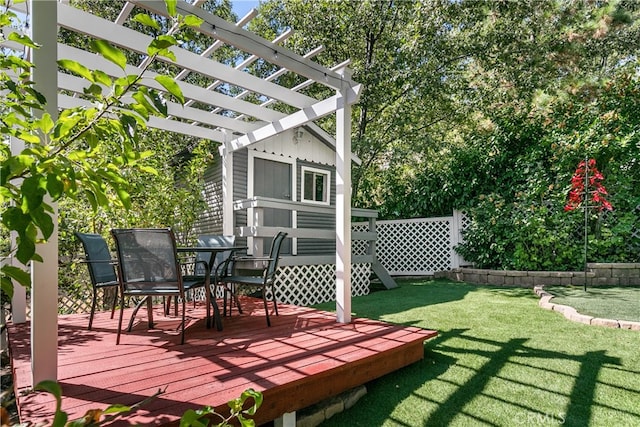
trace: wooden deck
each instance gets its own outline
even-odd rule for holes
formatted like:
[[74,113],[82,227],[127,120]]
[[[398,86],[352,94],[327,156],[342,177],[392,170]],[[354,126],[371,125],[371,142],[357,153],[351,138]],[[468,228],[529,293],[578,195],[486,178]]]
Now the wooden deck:
[[[138,314],[139,321],[131,332],[123,332],[120,345],[116,346],[117,319],[109,319],[109,313],[97,313],[92,331],[87,331],[88,315],[59,316],[58,380],[63,390],[62,408],[72,420],[81,417],[89,409],[103,408],[114,403],[132,405],[163,389],[164,393],[112,425],[177,425],[182,414],[189,408],[197,409],[209,405],[224,413],[229,400],[239,397],[241,392],[251,387],[263,393],[264,401],[255,418],[258,425],[270,422],[288,412],[297,411],[422,359],[424,341],[436,335],[435,331],[406,327],[365,319],[355,319],[349,324],[336,323],[335,314],[302,307],[279,305],[280,316],[272,316],[272,326],[267,328],[261,301],[247,298],[243,302],[244,314],[224,318],[224,331],[204,328],[204,306],[189,307],[185,344],[180,346],[177,319],[164,317],[159,307],[153,311],[157,329],[148,330],[144,309]],[[9,336],[18,405],[22,422],[50,424],[56,403],[50,394],[31,392],[30,341],[30,324],[9,325]]]

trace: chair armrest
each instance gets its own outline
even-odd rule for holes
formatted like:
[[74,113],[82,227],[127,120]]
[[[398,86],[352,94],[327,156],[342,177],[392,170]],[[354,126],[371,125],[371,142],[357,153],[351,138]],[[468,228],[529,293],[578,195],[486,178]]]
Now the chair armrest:
[[76,262],[82,263],[93,264],[107,263],[115,265],[119,264],[117,259],[103,260],[93,260],[81,259]]
[[273,258],[264,256],[251,256],[245,255],[247,256],[242,256],[234,257],[232,258],[236,261],[269,261],[273,260]]

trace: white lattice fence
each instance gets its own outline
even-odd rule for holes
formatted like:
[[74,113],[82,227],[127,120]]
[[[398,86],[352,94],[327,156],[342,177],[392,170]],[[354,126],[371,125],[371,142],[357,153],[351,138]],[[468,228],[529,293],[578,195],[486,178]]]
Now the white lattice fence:
[[419,275],[432,274],[436,271],[448,270],[452,268],[452,227],[453,217],[441,217],[406,220],[378,221],[377,226],[378,237],[376,249],[377,258],[391,275]]
[[[369,245],[368,241],[364,240],[352,240],[352,255],[363,255],[367,254],[367,252]],[[368,223],[353,223],[352,226],[352,232],[365,232],[369,231]]]
[[[335,264],[320,264],[318,265],[290,266],[281,266],[278,275],[278,285],[276,289],[277,300],[288,304],[307,306],[329,301],[336,301],[336,289]],[[352,264],[352,278],[351,283],[353,296],[367,295],[369,291],[371,265],[367,263]]]

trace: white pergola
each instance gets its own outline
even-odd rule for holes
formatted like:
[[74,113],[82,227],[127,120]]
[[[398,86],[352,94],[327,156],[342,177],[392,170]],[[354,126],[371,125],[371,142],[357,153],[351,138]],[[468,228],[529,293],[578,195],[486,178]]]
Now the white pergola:
[[[280,133],[303,125],[312,127],[325,134],[313,121],[336,113],[335,151],[336,155],[336,278],[337,322],[351,322],[351,137],[351,105],[358,101],[362,86],[352,80],[347,69],[348,61],[327,69],[311,59],[323,50],[321,46],[301,56],[280,45],[292,32],[287,31],[270,42],[242,28],[257,14],[254,9],[236,23],[226,21],[201,8],[203,0],[188,2],[179,0],[177,9],[181,15],[196,15],[204,20],[198,30],[210,39],[209,47],[201,53],[195,53],[183,48],[173,48],[177,62],[172,64],[180,71],[174,76],[187,101],[184,105],[168,103],[169,118],[150,118],[148,125],[155,128],[219,142],[223,161],[223,176],[224,234],[232,234],[233,200],[232,164],[234,152]],[[28,14],[32,39],[43,46],[30,54],[34,65],[33,76],[37,89],[46,96],[48,112],[57,118],[57,111],[86,103],[80,95],[85,84],[82,79],[58,71],[56,60],[64,58],[78,61],[92,69],[100,69],[113,76],[122,76],[122,69],[91,52],[60,43],[55,43],[59,26],[84,37],[106,40],[122,49],[144,54],[151,38],[126,26],[137,7],[158,15],[168,16],[164,2],[156,0],[133,0],[127,2],[114,23],[69,6],[67,1],[47,1],[29,0],[21,11]],[[45,262],[32,265],[31,324],[31,343],[33,384],[46,379],[57,380],[57,278],[58,244],[56,229],[52,238],[37,248]],[[234,66],[225,65],[211,58],[211,53],[224,45],[236,49],[243,60]],[[266,78],[251,75],[245,67],[258,59],[276,65],[277,71]],[[296,73],[304,82],[292,88],[282,87],[273,81],[283,73]],[[305,88],[319,84],[329,88],[336,94],[323,99],[317,99],[302,92]],[[214,82],[205,87],[186,82],[185,77],[195,72]],[[241,88],[239,95],[231,96],[217,89],[229,85]],[[128,64],[126,74],[138,74],[145,61],[141,64]],[[24,292],[16,292],[14,307],[24,307]],[[275,103],[286,104],[293,113],[286,114],[272,108]],[[158,90],[164,89],[150,77],[142,83]],[[260,104],[243,100],[249,94],[256,94]],[[24,314],[14,313],[14,321],[24,320]],[[11,147],[13,151],[21,151],[20,141]],[[144,76],[153,77],[154,73],[147,71]]]

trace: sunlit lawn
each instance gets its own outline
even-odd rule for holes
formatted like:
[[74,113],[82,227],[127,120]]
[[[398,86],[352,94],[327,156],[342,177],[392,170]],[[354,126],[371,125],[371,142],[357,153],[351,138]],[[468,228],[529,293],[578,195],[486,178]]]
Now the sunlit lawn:
[[[585,325],[569,321],[559,313],[539,308],[537,298],[531,289],[482,287],[445,281],[404,280],[398,289],[381,291],[353,299],[353,316],[373,318],[395,323],[437,330],[440,336],[426,342],[424,360],[367,384],[368,393],[353,407],[327,420],[322,426],[468,426],[478,425],[501,426],[539,425],[596,426],[640,426],[640,332]],[[324,304],[320,308],[333,309],[334,304]]]
[[555,297],[550,301],[555,304],[567,305],[576,309],[579,313],[595,317],[640,322],[640,287],[587,287],[586,290],[581,286],[555,286],[543,288]]

